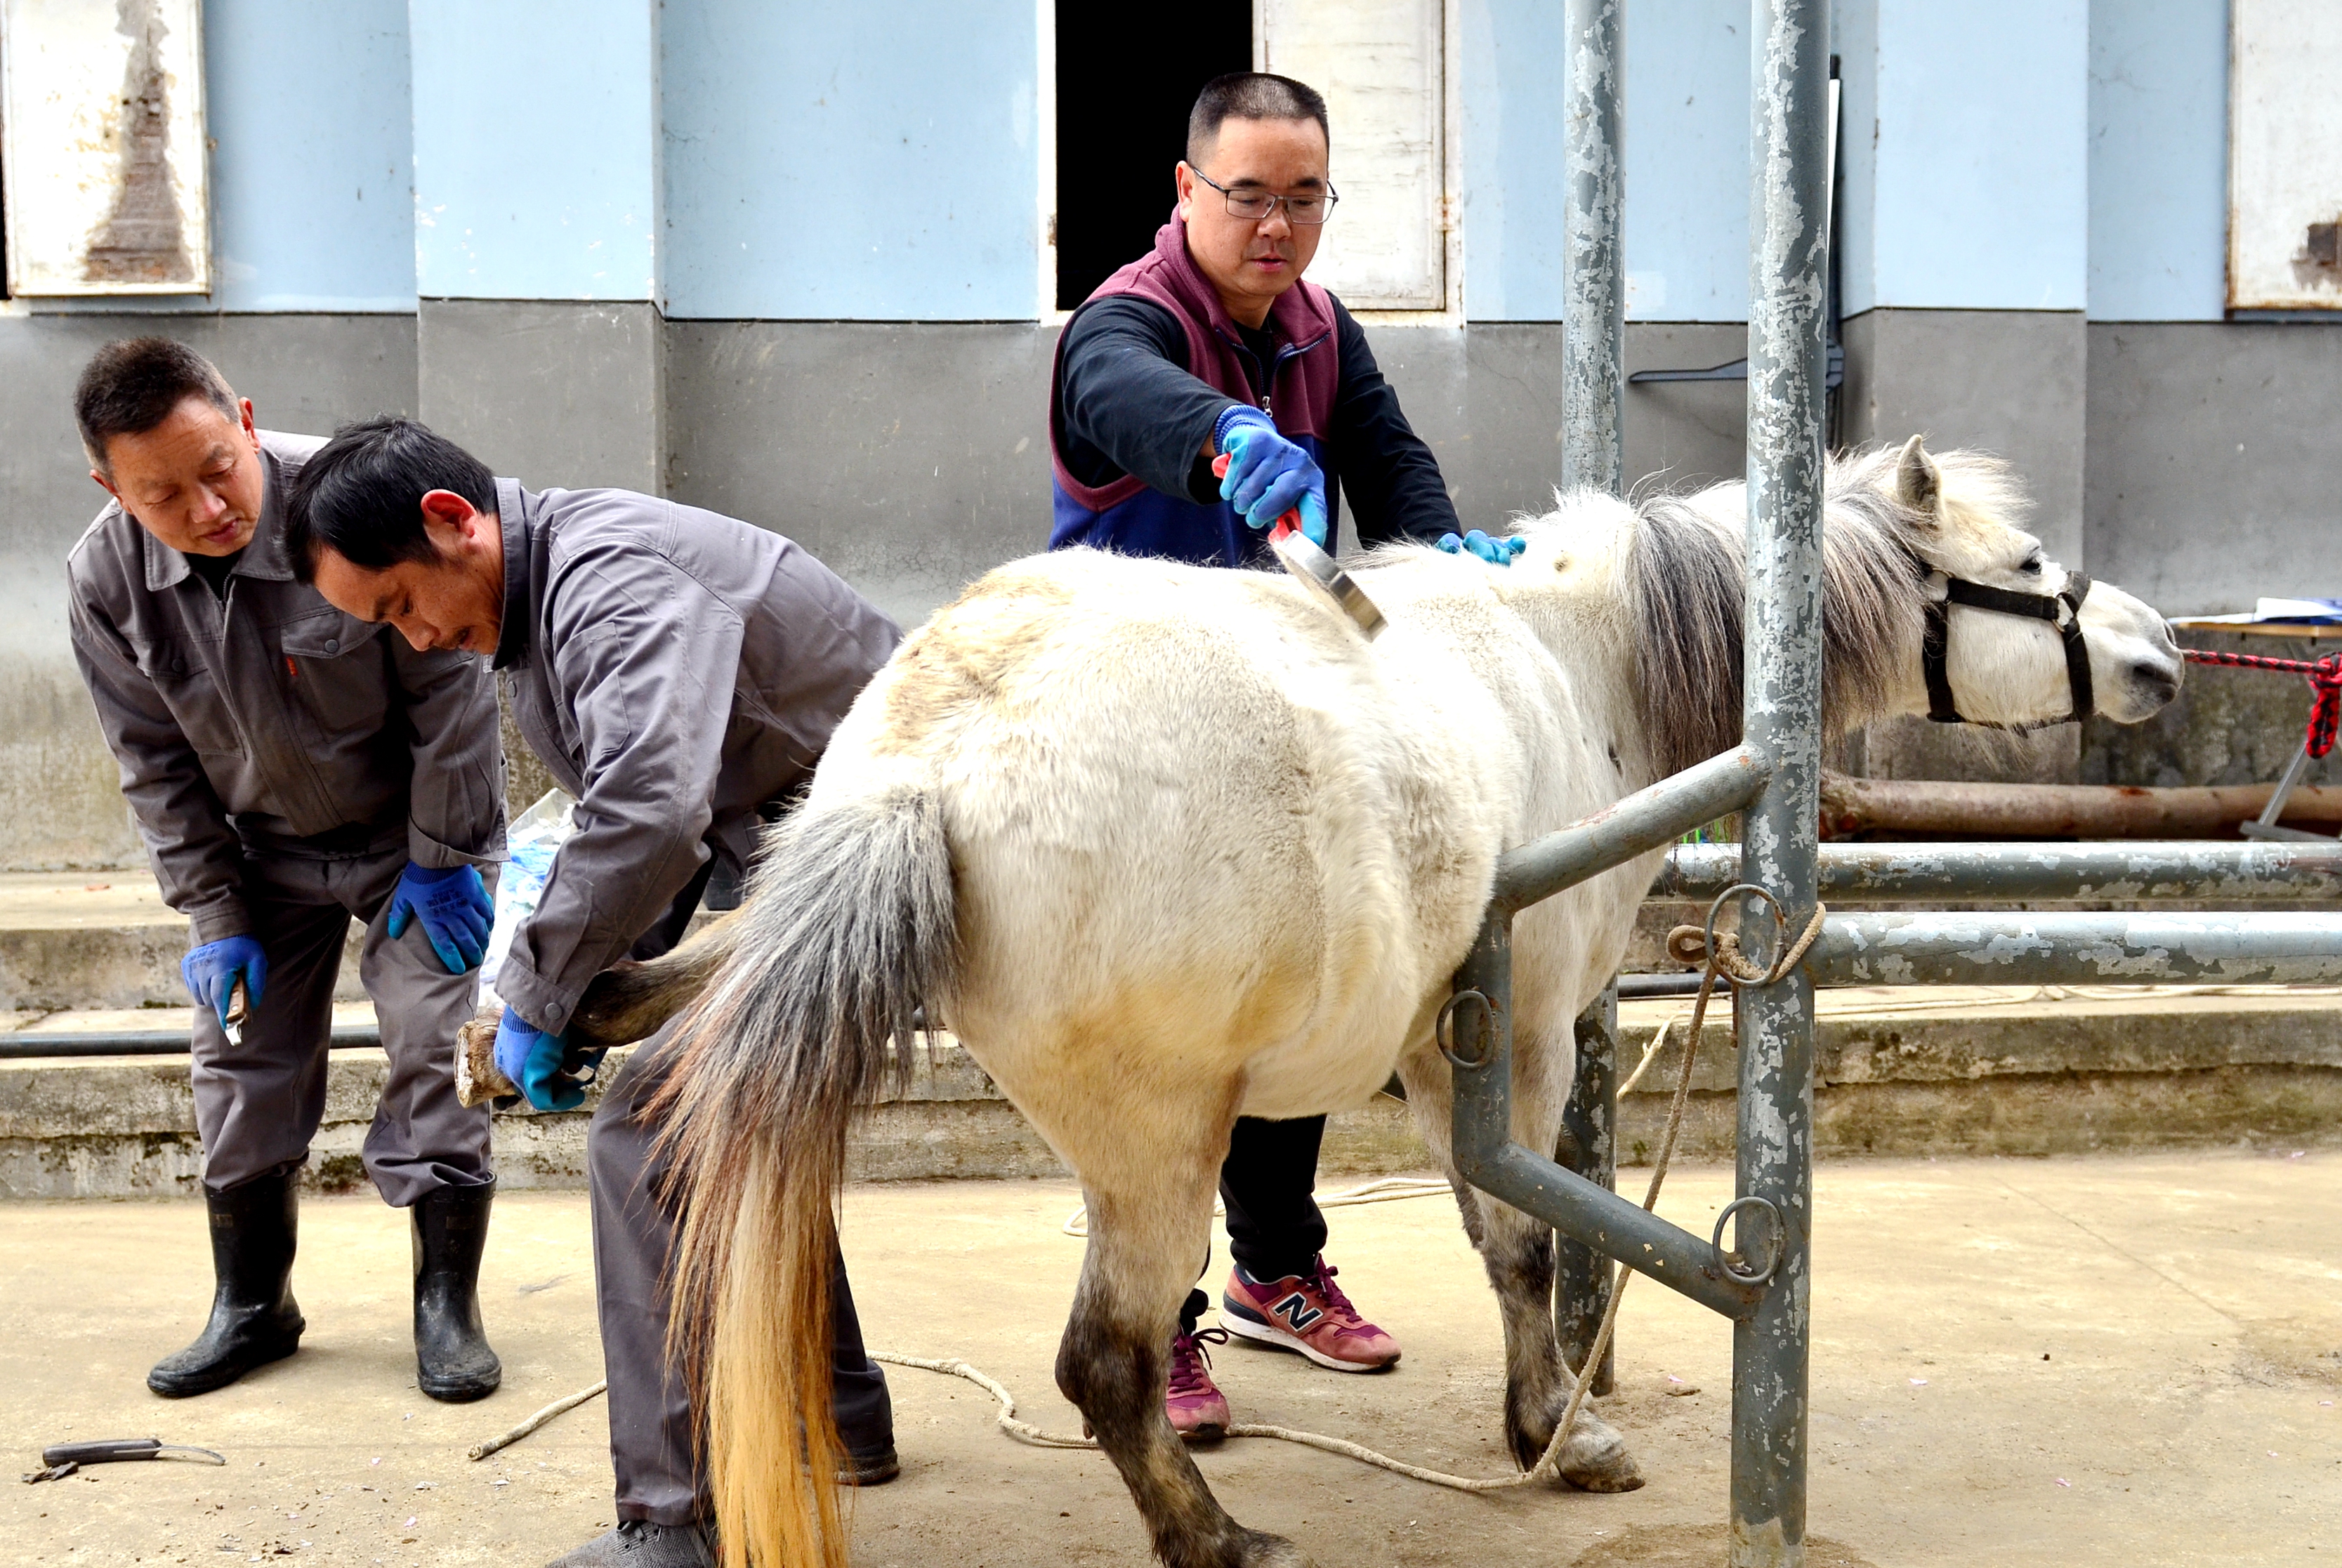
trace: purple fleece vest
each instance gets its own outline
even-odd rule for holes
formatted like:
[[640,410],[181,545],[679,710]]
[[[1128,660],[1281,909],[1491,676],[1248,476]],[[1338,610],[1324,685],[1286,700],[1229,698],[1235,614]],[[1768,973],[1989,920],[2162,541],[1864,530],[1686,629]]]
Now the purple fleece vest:
[[[1245,565],[1269,559],[1265,531],[1253,531],[1227,502],[1202,504],[1162,493],[1126,474],[1100,488],[1081,484],[1068,471],[1058,450],[1053,418],[1054,522],[1050,547],[1081,544],[1202,564]],[[1326,474],[1328,517],[1338,516],[1338,479],[1330,456],[1329,429],[1340,376],[1333,302],[1327,292],[1304,279],[1276,299],[1267,322],[1277,345],[1276,365],[1267,372],[1268,395],[1259,401],[1282,434],[1307,450]],[[1240,354],[1242,339],[1221,301],[1187,251],[1184,221],[1175,211],[1149,255],[1113,274],[1089,298],[1136,295],[1169,309],[1186,331],[1188,372],[1237,403],[1256,403]],[[1053,375],[1052,408],[1062,395],[1062,357]]]

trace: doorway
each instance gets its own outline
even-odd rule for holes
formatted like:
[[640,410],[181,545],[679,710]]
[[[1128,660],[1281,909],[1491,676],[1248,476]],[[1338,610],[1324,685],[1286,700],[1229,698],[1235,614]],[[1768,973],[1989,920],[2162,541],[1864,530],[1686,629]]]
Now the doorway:
[[1146,254],[1175,204],[1173,167],[1183,155],[1187,116],[1202,86],[1219,75],[1253,69],[1252,0],[1193,0],[1176,6],[1134,8],[1058,0],[1056,10],[1057,190],[1056,213],[1056,307],[1074,309],[1115,271]]

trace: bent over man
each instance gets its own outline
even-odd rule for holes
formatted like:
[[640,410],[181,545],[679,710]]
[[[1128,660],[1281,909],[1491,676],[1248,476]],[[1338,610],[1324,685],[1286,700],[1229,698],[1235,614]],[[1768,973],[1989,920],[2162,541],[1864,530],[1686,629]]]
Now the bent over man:
[[[1302,280],[1338,198],[1330,179],[1327,116],[1321,96],[1285,76],[1240,73],[1208,83],[1190,114],[1186,158],[1175,167],[1177,205],[1149,254],[1111,275],[1073,315],[1060,338],[1049,415],[1056,497],[1052,548],[1081,544],[1215,566],[1274,565],[1265,533],[1286,510],[1329,552],[1345,494],[1364,544],[1413,540],[1510,562],[1512,548],[1476,532],[1463,540],[1435,457],[1412,431],[1357,323],[1332,294]],[[1219,1182],[1235,1265],[1223,1291],[1218,1329],[1197,1330],[1207,1298],[1191,1293],[1172,1347],[1166,1409],[1175,1430],[1195,1438],[1220,1436],[1231,1416],[1198,1341],[1234,1334],[1346,1373],[1380,1370],[1399,1360],[1400,1346],[1352,1306],[1323,1256],[1327,1227],[1312,1194],[1324,1117],[1275,1121],[1238,1119]]]
[[[655,957],[677,943],[720,863],[736,885],[759,826],[792,804],[852,700],[900,641],[896,624],[790,540],[730,518],[623,490],[527,491],[417,424],[385,418],[345,428],[305,467],[293,506],[294,564],[332,602],[367,622],[389,622],[415,645],[490,657],[505,678],[520,731],[577,804],[575,834],[558,851],[536,911],[518,927],[495,984],[505,1001],[496,1062],[540,1109],[578,1104],[583,1092],[562,1074],[563,1034],[592,977],[622,956]],[[639,1047],[596,1111],[588,1137],[597,1280],[619,1526],[557,1561],[561,1568],[661,1568],[707,1562],[711,1499],[686,1390],[666,1359],[668,1266],[676,1217],[659,1202],[663,1167],[646,1111],[668,1072],[667,1033]],[[881,1483],[897,1472],[886,1383],[865,1353],[842,1262],[833,1266],[834,1401],[851,1485]]]
[[168,339],[109,344],[84,369],[75,409],[95,480],[113,496],[68,557],[71,641],[166,904],[190,919],[193,944],[182,972],[196,1002],[191,1068],[216,1283],[210,1319],[195,1343],[154,1367],[147,1384],[165,1397],[204,1393],[295,1352],[305,1324],[289,1287],[296,1233],[296,1179],[323,1113],[332,1000],[349,920],[365,922],[360,978],[375,1004],[390,1069],[362,1155],[383,1199],[412,1213],[418,1386],[436,1400],[476,1400],[499,1385],[501,1367],[481,1325],[475,1285],[494,1190],[487,1114],[458,1104],[449,1042],[467,1017],[492,912],[479,871],[503,855],[502,764],[493,686],[471,660],[418,650],[337,610],[295,576],[281,528],[286,492],[318,441],[263,432],[209,362]]

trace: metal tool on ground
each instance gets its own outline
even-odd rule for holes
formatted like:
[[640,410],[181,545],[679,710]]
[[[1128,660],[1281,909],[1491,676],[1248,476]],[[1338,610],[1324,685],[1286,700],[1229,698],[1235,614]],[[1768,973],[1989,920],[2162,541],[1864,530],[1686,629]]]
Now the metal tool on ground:
[[227,1463],[225,1456],[212,1450],[191,1446],[164,1443],[156,1437],[87,1441],[51,1445],[42,1451],[44,1469],[23,1473],[22,1479],[27,1484],[66,1478],[85,1466],[105,1463],[165,1459],[225,1466]]
[[[1386,624],[1382,613],[1354,578],[1300,528],[1298,508],[1287,510],[1269,531],[1269,544],[1286,571],[1309,586],[1371,638]],[[1225,453],[1215,458],[1211,469],[1216,476],[1225,477],[1230,456]]]

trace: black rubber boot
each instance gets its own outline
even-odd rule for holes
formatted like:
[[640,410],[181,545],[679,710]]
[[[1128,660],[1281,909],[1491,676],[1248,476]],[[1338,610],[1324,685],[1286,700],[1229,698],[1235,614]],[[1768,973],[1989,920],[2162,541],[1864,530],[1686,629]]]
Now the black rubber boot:
[[414,1318],[419,1387],[427,1396],[450,1403],[484,1399],[501,1384],[501,1362],[485,1339],[476,1290],[495,1187],[494,1180],[482,1185],[435,1188],[411,1206],[415,1275]]
[[209,1322],[195,1343],[157,1364],[147,1375],[147,1386],[157,1394],[176,1398],[206,1393],[230,1384],[253,1369],[293,1354],[305,1324],[288,1286],[295,1251],[298,1164],[251,1179],[226,1192],[205,1191],[216,1284]]

